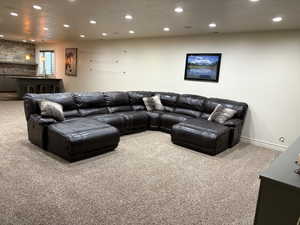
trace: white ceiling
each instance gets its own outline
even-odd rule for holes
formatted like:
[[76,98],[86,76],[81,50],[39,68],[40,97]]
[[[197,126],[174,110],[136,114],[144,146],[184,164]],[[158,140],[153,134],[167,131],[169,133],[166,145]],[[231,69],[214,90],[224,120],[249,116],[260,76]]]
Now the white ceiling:
[[[197,34],[212,32],[237,32],[270,30],[291,29],[300,29],[300,0],[261,0],[255,3],[248,0],[184,0],[180,1],[174,0],[0,0],[0,34],[5,35],[5,39],[26,40],[34,39],[40,41],[78,40],[81,33],[86,35],[85,40],[94,40],[102,38],[101,33],[105,31],[109,35],[104,39],[111,39],[145,37],[170,36]],[[283,21],[279,23],[272,23],[272,17],[279,16],[283,17]],[[174,13],[174,8],[180,6],[185,11],[180,14]],[[208,28],[208,23],[215,22],[218,26],[214,29]],[[127,14],[132,14],[133,20],[127,21],[123,18]],[[36,10],[31,7],[35,4],[41,6],[43,10]],[[18,17],[9,16],[11,11],[19,13]],[[171,27],[171,32],[164,32],[162,27]],[[98,24],[93,25],[88,22],[91,20],[96,20]],[[68,23],[71,27],[67,29],[62,26]],[[132,35],[127,32],[133,29],[136,33]],[[50,29],[45,32],[44,27]]]

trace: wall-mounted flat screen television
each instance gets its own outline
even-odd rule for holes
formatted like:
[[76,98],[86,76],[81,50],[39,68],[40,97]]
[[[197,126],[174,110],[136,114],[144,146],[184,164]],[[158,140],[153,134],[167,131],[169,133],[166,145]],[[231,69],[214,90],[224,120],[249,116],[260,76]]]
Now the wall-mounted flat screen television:
[[220,69],[221,59],[222,54],[218,53],[200,53],[198,54],[187,54],[186,59],[185,76],[185,80],[205,81],[218,82]]

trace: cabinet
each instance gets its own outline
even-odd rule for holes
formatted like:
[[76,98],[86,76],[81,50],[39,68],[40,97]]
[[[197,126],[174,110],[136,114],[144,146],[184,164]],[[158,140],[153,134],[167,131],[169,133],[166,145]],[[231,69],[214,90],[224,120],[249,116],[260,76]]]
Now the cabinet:
[[295,162],[297,159],[300,152],[300,138],[298,138],[296,142],[290,146],[288,150],[280,155],[271,165],[271,166],[260,175],[260,180],[261,180],[255,218],[255,225],[298,225],[300,221],[300,175],[293,172],[300,167]]
[[16,80],[9,77],[10,76],[0,75],[0,92],[16,92]]
[[22,99],[25,94],[28,93],[57,93],[62,92],[64,91],[62,79],[54,78],[34,77],[13,77],[16,79],[17,87],[17,94],[20,99]]

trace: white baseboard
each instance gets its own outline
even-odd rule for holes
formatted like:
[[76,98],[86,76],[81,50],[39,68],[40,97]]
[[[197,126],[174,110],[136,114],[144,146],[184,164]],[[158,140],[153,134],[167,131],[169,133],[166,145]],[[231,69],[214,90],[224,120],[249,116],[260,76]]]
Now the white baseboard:
[[242,136],[241,139],[241,141],[245,143],[249,143],[257,146],[266,148],[279,151],[283,151],[287,150],[288,146],[284,145],[276,144],[271,142],[255,139]]

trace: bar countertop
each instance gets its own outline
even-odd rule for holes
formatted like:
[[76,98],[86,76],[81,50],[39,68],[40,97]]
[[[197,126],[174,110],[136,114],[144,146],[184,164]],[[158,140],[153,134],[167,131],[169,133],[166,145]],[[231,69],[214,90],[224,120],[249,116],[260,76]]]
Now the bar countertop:
[[9,77],[15,79],[19,79],[34,80],[61,80],[61,78],[52,77],[38,76],[11,76]]

